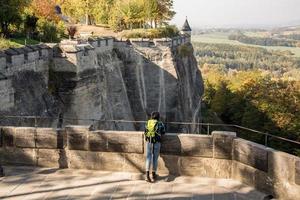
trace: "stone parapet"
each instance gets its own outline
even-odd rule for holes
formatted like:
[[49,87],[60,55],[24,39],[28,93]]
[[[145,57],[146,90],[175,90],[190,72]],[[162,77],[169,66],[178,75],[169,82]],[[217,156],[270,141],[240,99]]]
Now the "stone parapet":
[[[299,198],[300,192],[300,158],[292,155],[274,150],[236,137],[236,134],[231,132],[213,132],[212,135],[166,134],[163,138],[162,142],[161,155],[159,159],[159,174],[166,174],[196,176],[235,179],[281,199],[291,200]],[[86,126],[69,126],[64,129],[36,128],[29,128],[1,127],[0,138],[0,164],[19,165],[28,165],[45,167],[72,168],[115,171],[144,172],[145,158],[145,142],[142,132],[114,131],[94,131]]]

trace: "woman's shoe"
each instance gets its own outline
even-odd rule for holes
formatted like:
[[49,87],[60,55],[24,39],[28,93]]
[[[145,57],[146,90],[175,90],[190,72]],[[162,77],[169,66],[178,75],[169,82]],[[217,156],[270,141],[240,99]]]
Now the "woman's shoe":
[[148,170],[146,173],[145,181],[150,182],[151,182],[151,180],[150,175]]
[[157,176],[156,172],[152,172],[152,176],[153,182],[155,182],[157,178]]

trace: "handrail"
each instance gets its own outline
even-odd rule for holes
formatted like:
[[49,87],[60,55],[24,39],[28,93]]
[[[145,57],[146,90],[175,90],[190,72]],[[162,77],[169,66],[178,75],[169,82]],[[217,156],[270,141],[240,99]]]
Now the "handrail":
[[[210,127],[217,126],[229,127],[236,128],[243,130],[246,130],[255,133],[260,134],[265,136],[265,146],[268,146],[268,138],[276,138],[276,139],[296,144],[300,145],[300,141],[296,141],[286,138],[278,136],[268,133],[266,133],[252,129],[244,127],[239,125],[231,124],[224,124],[204,123],[184,122],[165,122],[165,124],[184,125],[190,125],[207,126],[208,128],[208,135],[209,133]],[[107,120],[93,119],[73,118],[67,118],[63,117],[62,119],[65,120],[74,120],[85,121],[100,122],[104,122],[125,123],[146,123],[146,121],[142,121],[124,120]],[[35,121],[35,127],[37,127],[37,119],[60,119],[59,117],[54,118],[56,117],[32,116],[0,116],[0,118],[13,118],[30,119],[34,119]]]

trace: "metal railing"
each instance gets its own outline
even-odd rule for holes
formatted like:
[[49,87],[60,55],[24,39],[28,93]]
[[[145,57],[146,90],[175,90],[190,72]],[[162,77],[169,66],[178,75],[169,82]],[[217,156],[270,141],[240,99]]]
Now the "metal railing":
[[[238,125],[228,124],[200,123],[186,122],[164,122],[167,132],[177,133],[198,134],[205,134],[210,135],[214,131],[218,130],[221,131],[232,131],[236,132],[238,137],[245,139],[270,147],[291,153],[295,154],[295,150],[300,151],[300,141],[293,140],[272,134],[259,131],[241,126]],[[99,125],[100,129],[108,130],[141,131],[144,129],[144,125],[146,121],[117,120],[90,119],[59,117],[53,118],[55,117],[27,116],[0,116],[0,125],[9,126],[19,126],[46,127],[55,127],[56,123],[57,127],[61,128],[67,125],[91,125],[95,126]],[[119,124],[126,124],[132,126],[122,126]]]

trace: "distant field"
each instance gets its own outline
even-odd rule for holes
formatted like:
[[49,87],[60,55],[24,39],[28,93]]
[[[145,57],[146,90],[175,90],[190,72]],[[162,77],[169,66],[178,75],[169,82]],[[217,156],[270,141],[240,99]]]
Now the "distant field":
[[[229,33],[215,32],[217,33],[213,33],[198,35],[193,35],[192,37],[192,41],[194,42],[213,43],[222,44],[241,45],[247,46],[260,47],[270,50],[289,51],[291,51],[294,55],[296,57],[300,57],[300,48],[296,47],[292,47],[274,46],[265,46],[253,45],[241,43],[237,41],[229,40],[228,37],[231,34]],[[259,33],[252,33],[248,32],[247,35],[252,35],[253,36]]]

